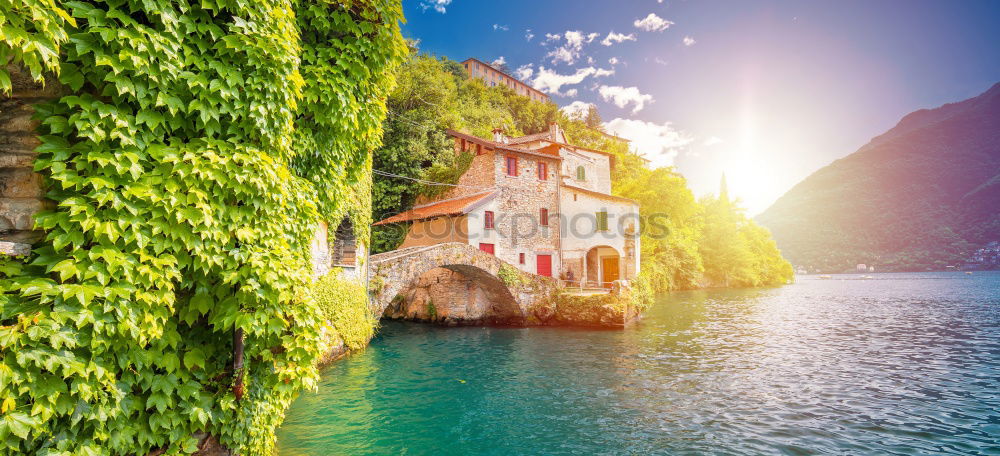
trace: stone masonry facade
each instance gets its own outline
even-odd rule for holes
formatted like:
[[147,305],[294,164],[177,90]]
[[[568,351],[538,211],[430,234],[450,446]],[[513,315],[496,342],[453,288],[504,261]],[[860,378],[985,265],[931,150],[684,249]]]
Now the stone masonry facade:
[[34,149],[40,144],[36,130],[38,122],[32,118],[35,112],[34,105],[48,101],[60,95],[61,87],[55,79],[48,78],[45,84],[35,83],[24,68],[9,64],[6,68],[11,76],[12,92],[9,96],[0,94],[0,254],[25,255],[30,252],[30,245],[41,237],[41,233],[34,231],[34,214],[52,206],[52,202],[45,200],[42,177],[33,171],[33,163],[36,156]]

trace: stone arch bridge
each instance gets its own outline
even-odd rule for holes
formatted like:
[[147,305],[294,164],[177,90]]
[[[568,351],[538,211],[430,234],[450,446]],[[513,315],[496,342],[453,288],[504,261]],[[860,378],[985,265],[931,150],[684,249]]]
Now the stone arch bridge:
[[454,324],[505,324],[522,325],[547,319],[554,308],[555,295],[558,291],[558,282],[554,279],[524,272],[492,255],[467,244],[457,242],[402,249],[374,255],[370,258],[372,279],[375,283],[371,305],[376,316]]

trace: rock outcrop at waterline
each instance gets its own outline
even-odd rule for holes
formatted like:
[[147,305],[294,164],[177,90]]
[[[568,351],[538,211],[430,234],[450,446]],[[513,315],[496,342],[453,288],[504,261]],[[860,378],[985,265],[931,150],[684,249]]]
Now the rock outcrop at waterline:
[[[434,268],[421,276],[412,286],[401,293],[392,301],[383,314],[383,318],[432,323],[449,326],[494,325],[521,326],[561,326],[622,327],[636,320],[641,312],[631,304],[628,292],[586,294],[560,289],[538,299],[525,309],[520,309],[505,285],[498,281],[485,280],[481,277],[471,277],[453,270],[442,268]],[[525,274],[525,281],[536,280],[551,281],[551,279]]]

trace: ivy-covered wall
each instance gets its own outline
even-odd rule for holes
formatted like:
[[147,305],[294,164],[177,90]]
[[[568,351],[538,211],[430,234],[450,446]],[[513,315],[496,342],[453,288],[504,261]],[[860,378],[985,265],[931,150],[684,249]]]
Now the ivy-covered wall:
[[[345,213],[358,214],[355,227],[368,227],[368,210],[348,211],[370,187],[371,150],[378,146],[392,72],[407,52],[397,27],[402,16],[399,0],[316,1],[266,0],[21,0],[0,3],[0,61],[24,65],[38,81],[50,71],[70,94],[35,108],[42,122],[36,167],[56,208],[36,215],[36,227],[46,233],[28,258],[0,258],[0,454],[144,454],[159,449],[181,454],[196,450],[195,432],[208,432],[241,455],[270,454],[284,410],[299,390],[315,386],[323,315],[308,291],[311,272],[308,255],[314,228],[323,220],[334,228]],[[243,368],[234,371],[238,341],[243,343]],[[0,89],[10,90],[9,76],[0,68]]]

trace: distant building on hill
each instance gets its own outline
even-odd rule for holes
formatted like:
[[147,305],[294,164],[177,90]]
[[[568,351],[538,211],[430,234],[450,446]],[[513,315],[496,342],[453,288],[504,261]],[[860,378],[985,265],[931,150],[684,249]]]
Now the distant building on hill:
[[462,64],[469,74],[469,78],[478,78],[484,81],[486,85],[492,87],[500,85],[505,85],[513,90],[518,94],[539,102],[549,102],[550,99],[548,95],[509,75],[491,65],[474,58],[470,58],[462,62]]

